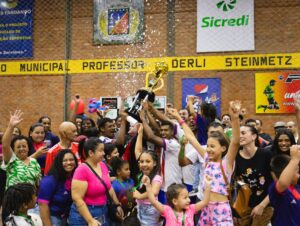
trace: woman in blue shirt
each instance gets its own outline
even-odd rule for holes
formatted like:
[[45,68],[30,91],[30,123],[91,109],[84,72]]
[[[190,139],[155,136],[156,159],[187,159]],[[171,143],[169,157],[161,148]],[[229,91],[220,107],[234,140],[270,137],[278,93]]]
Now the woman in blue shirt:
[[55,158],[54,163],[52,167],[46,176],[41,181],[39,193],[38,197],[38,201],[40,209],[40,213],[44,226],[64,226],[69,213],[70,207],[72,203],[71,192],[71,181],[75,170],[78,165],[77,159],[71,150],[66,149],[60,151]]

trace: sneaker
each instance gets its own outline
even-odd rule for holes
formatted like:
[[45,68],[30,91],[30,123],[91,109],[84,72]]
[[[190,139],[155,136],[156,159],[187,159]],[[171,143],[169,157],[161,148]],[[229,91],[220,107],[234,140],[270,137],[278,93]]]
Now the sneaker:
[[192,197],[197,195],[198,191],[198,189],[193,189],[193,190],[189,192],[189,197]]

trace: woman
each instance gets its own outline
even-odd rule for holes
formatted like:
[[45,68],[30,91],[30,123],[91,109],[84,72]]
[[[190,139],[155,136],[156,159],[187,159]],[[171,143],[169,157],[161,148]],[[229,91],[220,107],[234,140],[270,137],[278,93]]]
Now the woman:
[[99,138],[95,137],[92,137],[85,141],[81,141],[79,145],[79,152],[86,157],[85,163],[81,164],[75,171],[72,183],[72,198],[74,202],[71,207],[69,220],[69,224],[73,226],[87,226],[98,226],[100,221],[102,226],[109,226],[109,220],[107,216],[107,203],[106,190],[104,186],[97,176],[93,173],[92,168],[98,176],[101,177],[109,191],[109,194],[113,201],[118,206],[117,210],[120,217],[123,218],[123,211],[112,187],[111,186],[108,170],[106,166],[103,162],[104,156],[104,144],[100,142]]
[[267,226],[272,216],[273,212],[272,208],[269,205],[268,188],[272,181],[270,171],[271,152],[267,150],[259,148],[258,137],[258,133],[256,129],[251,126],[246,125],[241,127],[240,132],[240,144],[241,148],[237,155],[236,160],[236,168],[235,175],[236,179],[241,180],[249,185],[252,193],[248,205],[249,209],[246,214],[247,215],[237,220],[240,226],[253,225]]
[[71,182],[74,172],[78,165],[76,157],[70,149],[64,149],[59,152],[55,158],[54,163],[51,168],[46,177],[42,179],[39,190],[38,201],[40,209],[40,213],[44,226],[62,226],[66,225],[66,221],[69,213],[72,202],[71,193]]
[[291,131],[287,129],[283,128],[285,129],[279,129],[277,132],[272,145],[271,150],[273,155],[284,154],[290,155],[290,148],[291,146],[296,144],[295,139]]
[[46,116],[42,116],[38,121],[39,123],[43,124],[45,132],[45,141],[49,141],[48,148],[50,148],[59,142],[59,140],[58,136],[54,135],[51,131],[51,121],[50,117]]
[[93,119],[86,117],[87,118],[83,118],[80,126],[80,133],[78,134],[83,135],[87,135],[89,129],[94,128],[96,128],[96,125],[94,121],[93,120]]
[[13,129],[22,121],[22,117],[23,113],[19,110],[17,110],[10,116],[10,120],[7,128],[3,136],[2,143],[3,159],[4,165],[3,163],[2,167],[6,172],[7,177],[6,184],[6,189],[11,186],[15,184],[25,182],[38,186],[41,176],[41,172],[40,167],[36,159],[28,157],[29,147],[29,141],[27,137],[23,136],[15,136],[11,141]]
[[48,150],[48,144],[47,144],[44,142],[45,138],[45,130],[43,124],[39,123],[36,123],[30,126],[30,127],[28,136],[30,141],[30,148],[29,155],[30,153],[31,157],[36,158],[41,168],[42,174],[44,174],[45,164],[46,158],[46,154]]

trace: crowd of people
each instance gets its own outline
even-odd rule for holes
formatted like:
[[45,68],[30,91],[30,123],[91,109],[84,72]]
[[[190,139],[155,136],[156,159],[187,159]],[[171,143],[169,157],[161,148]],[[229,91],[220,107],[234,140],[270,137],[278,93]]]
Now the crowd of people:
[[[76,114],[79,98],[75,98],[75,105],[70,115],[70,121],[64,121],[59,125],[57,137],[51,130],[51,117],[43,116],[30,126],[28,136],[23,135],[18,127],[24,118],[21,109],[11,113],[7,128],[2,134],[0,149],[1,157],[0,182],[3,225],[22,226],[76,226],[99,226],[120,226],[124,225],[139,226],[187,226],[200,225],[229,226],[233,225],[244,226],[300,226],[300,187],[299,172],[300,150],[300,98],[297,94],[294,99],[295,113],[295,121],[286,122],[282,121],[274,122],[275,138],[263,132],[263,122],[257,118],[246,118],[240,101],[231,101],[228,105],[228,111],[218,119],[215,106],[210,103],[202,103],[200,108],[195,108],[195,97],[189,95],[186,108],[177,110],[168,105],[165,112],[158,111],[150,102],[144,102],[138,116],[138,121],[128,120],[128,113],[121,108],[117,119],[109,119],[99,110],[95,119],[84,114]],[[232,210],[232,192],[238,181],[247,184],[252,192],[244,214],[240,215]]]

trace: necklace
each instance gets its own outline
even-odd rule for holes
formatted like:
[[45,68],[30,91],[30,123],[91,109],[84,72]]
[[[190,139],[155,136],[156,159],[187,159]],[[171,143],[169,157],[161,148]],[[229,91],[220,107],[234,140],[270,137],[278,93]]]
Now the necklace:
[[[186,217],[185,209],[183,212],[182,221],[182,226],[184,226],[184,222]],[[175,210],[173,210],[175,216],[177,221],[178,221],[178,216]]]

